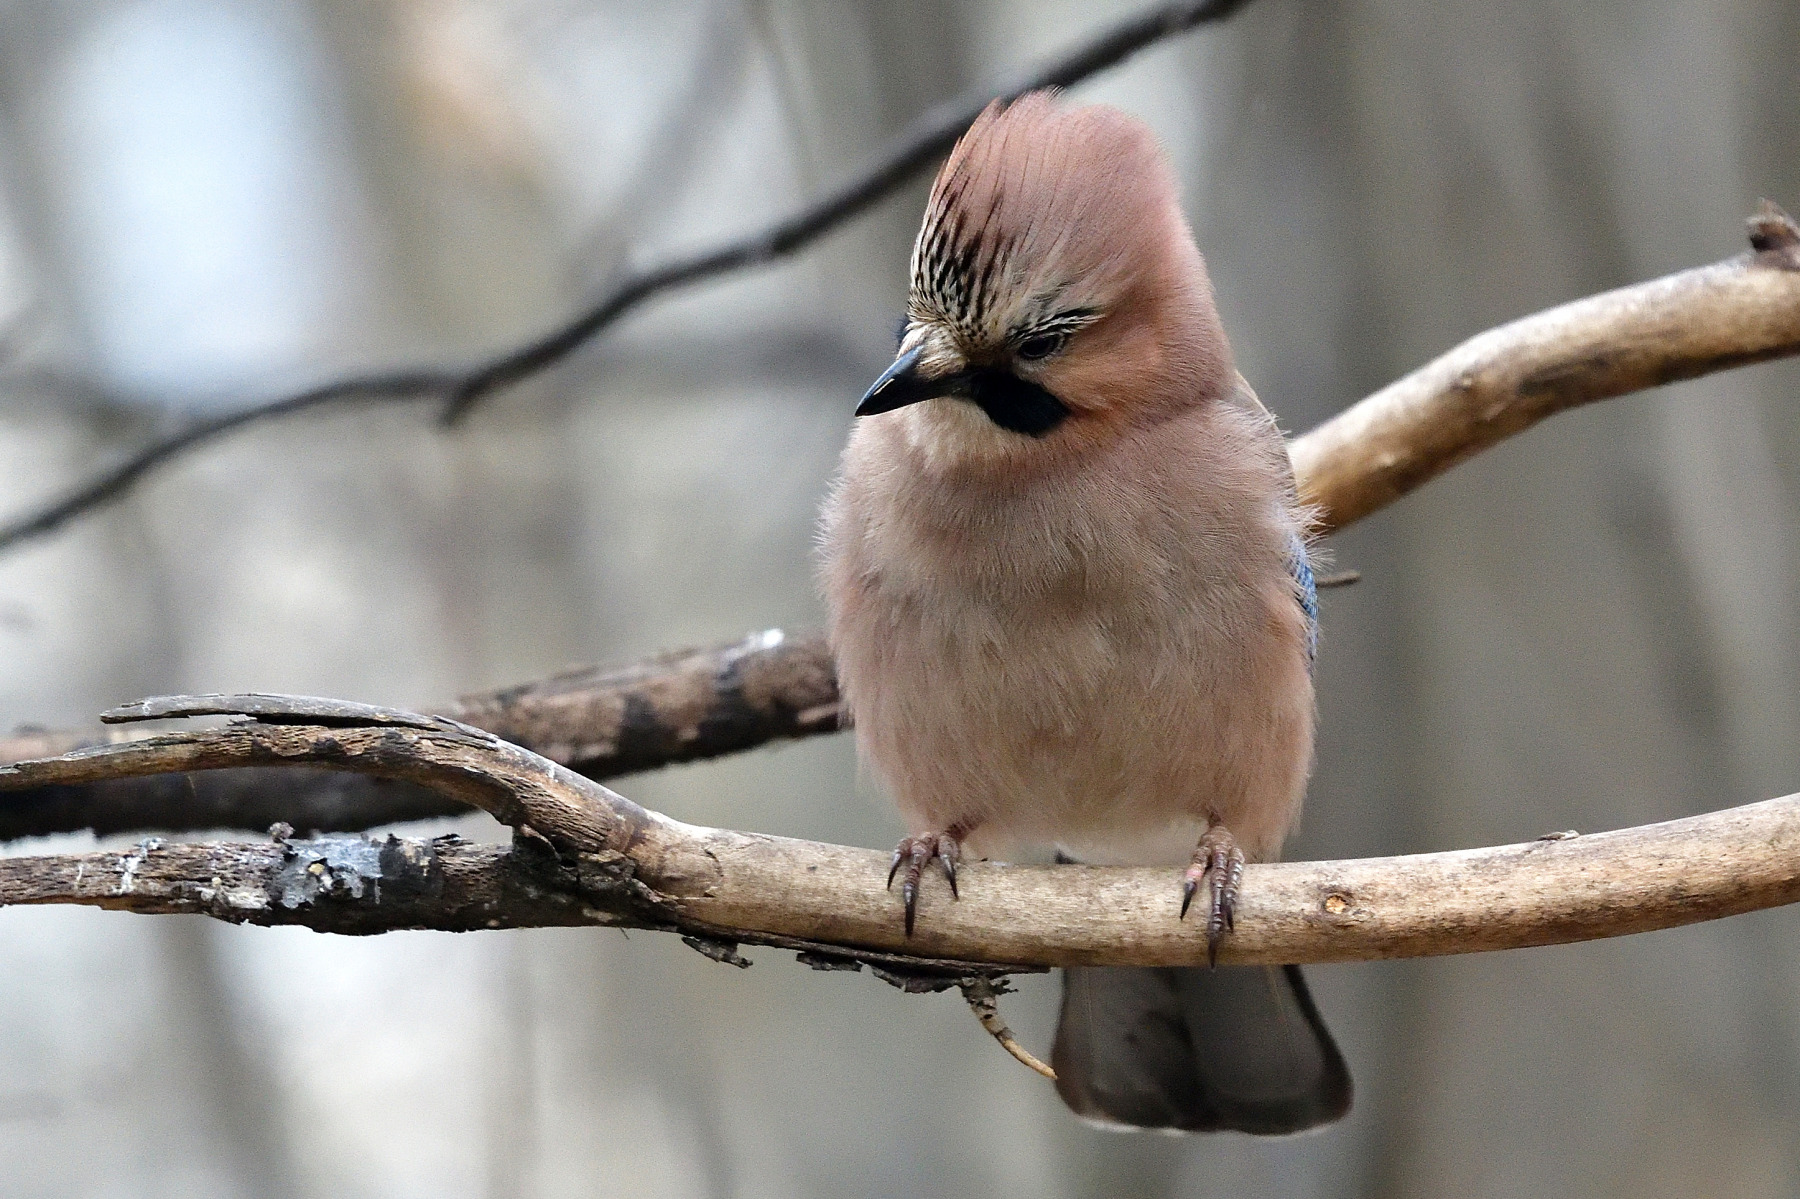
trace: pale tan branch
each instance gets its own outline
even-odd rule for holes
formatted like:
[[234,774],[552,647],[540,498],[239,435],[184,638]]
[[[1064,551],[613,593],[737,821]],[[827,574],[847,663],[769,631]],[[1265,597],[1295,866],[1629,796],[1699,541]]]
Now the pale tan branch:
[[1567,408],[1800,351],[1800,227],[1768,201],[1750,223],[1751,252],[1725,261],[1571,302],[1479,334],[1292,442],[1291,451],[1303,497],[1321,508],[1326,529],[1337,529],[1378,510],[1475,454]]
[[[477,873],[517,869],[516,856],[538,845],[552,866],[533,871],[534,913],[560,895],[592,922],[673,929],[711,945],[761,941],[844,959],[883,954],[897,972],[1067,965],[1179,965],[1205,961],[1205,934],[1197,922],[1177,920],[1179,889],[1169,870],[1150,868],[968,864],[960,901],[928,884],[916,936],[902,932],[898,897],[885,888],[885,856],[874,851],[686,825],[647,811],[585,778],[479,731],[440,719],[375,717],[350,704],[329,724],[277,724],[279,697],[258,697],[263,719],[76,751],[63,757],[0,767],[0,790],[218,767],[315,766],[400,779],[438,789],[493,812],[520,833],[513,855],[465,866]],[[1223,963],[1299,963],[1427,956],[1579,941],[1665,928],[1800,900],[1800,795],[1641,828],[1492,848],[1381,859],[1250,866],[1236,928],[1219,955]],[[284,855],[266,846],[148,847],[128,871],[122,855],[0,859],[0,903],[55,902],[206,912],[227,919],[319,924],[308,902],[217,907],[218,887],[283,892],[254,878],[280,869]],[[340,921],[345,904],[367,908],[354,931],[378,931],[384,899],[371,887],[361,896],[327,896]],[[197,852],[244,858],[252,883],[199,859],[170,876],[155,871]],[[463,883],[463,893],[520,892],[517,878]],[[394,908],[400,927],[418,927],[418,904]],[[513,926],[541,918],[495,912],[485,918]],[[234,703],[214,697],[210,710],[230,710]],[[307,719],[318,719],[319,701],[307,701]],[[573,922],[565,905],[551,922]]]
[[773,934],[731,938],[727,930],[678,925],[660,917],[627,876],[590,862],[570,867],[527,835],[508,847],[470,843],[452,834],[431,839],[349,836],[294,839],[278,828],[272,840],[255,843],[172,843],[151,837],[130,850],[0,859],[0,905],[71,904],[147,914],[196,914],[243,925],[300,927],[342,935],[370,935],[403,930],[467,931],[549,927],[616,927],[684,931],[683,939],[707,957],[737,965],[750,965],[737,951],[741,941],[793,950],[815,970],[870,969],[885,980],[909,991],[937,991],[1022,968],[841,947]]

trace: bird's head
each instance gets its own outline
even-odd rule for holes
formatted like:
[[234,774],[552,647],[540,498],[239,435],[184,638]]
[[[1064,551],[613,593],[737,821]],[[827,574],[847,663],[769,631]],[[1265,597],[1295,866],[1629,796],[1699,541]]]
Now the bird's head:
[[942,462],[1010,462],[1106,440],[1126,427],[1206,402],[1228,388],[1234,371],[1201,259],[1182,211],[1173,172],[1147,125],[1108,106],[1061,108],[1049,92],[989,106],[954,149],[934,183],[911,263],[911,286],[898,357],[862,399],[857,416],[896,412],[909,441]]

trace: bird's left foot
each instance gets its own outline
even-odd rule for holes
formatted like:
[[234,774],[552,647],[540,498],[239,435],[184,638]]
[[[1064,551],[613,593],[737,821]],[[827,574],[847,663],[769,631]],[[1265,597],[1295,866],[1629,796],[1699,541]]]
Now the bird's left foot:
[[943,832],[904,837],[894,851],[887,884],[890,890],[897,874],[901,875],[905,914],[905,934],[910,937],[914,929],[919,886],[925,867],[934,859],[938,861],[950,886],[954,898],[958,898],[956,864],[961,858],[959,830],[954,829]]
[[1234,837],[1224,825],[1214,822],[1201,837],[1185,874],[1180,914],[1183,919],[1203,882],[1209,883],[1206,910],[1206,926],[1209,966],[1216,965],[1217,950],[1226,932],[1234,928],[1234,911],[1246,860]]

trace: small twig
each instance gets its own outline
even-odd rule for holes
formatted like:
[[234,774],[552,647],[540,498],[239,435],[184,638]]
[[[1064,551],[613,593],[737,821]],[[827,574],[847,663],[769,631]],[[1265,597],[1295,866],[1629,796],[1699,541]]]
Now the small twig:
[[1053,1082],[1057,1076],[1053,1069],[1028,1051],[1015,1037],[1000,1015],[997,996],[1006,992],[1006,980],[978,976],[962,980],[959,985],[964,998],[980,1023],[1011,1056],[1032,1070]]
[[1316,588],[1323,589],[1340,588],[1358,583],[1362,577],[1361,572],[1353,569],[1348,569],[1329,574],[1316,576],[1314,582]]
[[1790,270],[1800,270],[1800,225],[1775,202],[1765,198],[1760,201],[1758,211],[1747,219],[1747,231],[1752,250],[1763,257],[1772,265],[1781,265]]
[[57,501],[0,525],[0,552],[53,531],[75,517],[119,498],[148,473],[182,454],[247,425],[338,402],[437,399],[445,401],[444,422],[454,424],[482,400],[564,360],[625,315],[662,293],[789,256],[863,211],[940,158],[989,102],[1045,87],[1067,87],[1119,63],[1148,46],[1182,32],[1229,16],[1248,0],[1188,0],[1159,7],[1121,22],[1051,63],[1000,88],[984,88],[934,108],[922,115],[858,177],[760,232],[701,253],[627,275],[603,297],[559,327],[526,344],[461,368],[422,367],[352,376],[192,425],[144,448]]

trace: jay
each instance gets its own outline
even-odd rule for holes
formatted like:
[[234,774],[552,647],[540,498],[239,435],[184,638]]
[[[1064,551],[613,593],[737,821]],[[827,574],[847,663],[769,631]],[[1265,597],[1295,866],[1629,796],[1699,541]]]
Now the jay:
[[[990,106],[956,146],[935,180],[911,261],[910,289],[898,357],[864,397],[820,526],[830,638],[862,759],[890,790],[911,830],[894,855],[909,936],[928,869],[935,861],[953,893],[960,857],[1035,853],[1093,864],[1166,864],[1182,873],[1169,915],[1203,920],[1211,956],[1229,930],[1244,862],[1273,860],[1298,815],[1313,756],[1316,598],[1307,550],[1308,521],[1277,424],[1236,370],[1170,165],[1145,124],[1108,106],[1068,107],[1042,92]],[[1350,1075],[1296,967],[1069,968],[1052,1059],[1061,1096],[1077,1114],[1106,1126],[1281,1134],[1330,1123],[1350,1108]]]

